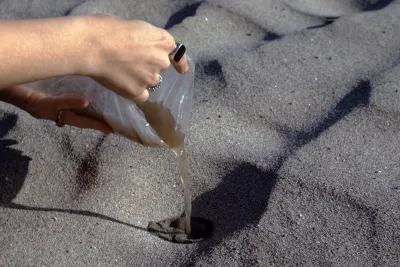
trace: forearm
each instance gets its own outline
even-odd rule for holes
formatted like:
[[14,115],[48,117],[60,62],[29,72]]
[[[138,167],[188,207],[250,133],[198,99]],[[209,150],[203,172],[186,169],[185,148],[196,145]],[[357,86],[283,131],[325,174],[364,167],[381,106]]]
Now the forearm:
[[7,88],[17,85],[56,76],[79,74],[90,44],[89,37],[89,33],[86,28],[84,20],[79,17],[64,17],[60,18],[55,18],[31,20],[0,20],[0,35],[2,39],[0,43],[0,89]]

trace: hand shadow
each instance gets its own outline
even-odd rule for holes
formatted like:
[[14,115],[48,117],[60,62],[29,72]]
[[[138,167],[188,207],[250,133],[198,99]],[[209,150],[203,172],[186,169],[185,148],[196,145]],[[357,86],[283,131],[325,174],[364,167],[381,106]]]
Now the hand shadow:
[[28,156],[22,155],[22,151],[9,147],[19,143],[15,140],[3,139],[8,133],[8,132],[14,128],[19,117],[15,114],[4,114],[0,122],[0,193],[0,205],[7,204],[11,202],[18,194],[22,187],[26,178],[28,171],[29,163],[32,159]]
[[4,137],[14,128],[18,120],[18,116],[16,114],[0,113],[0,207],[12,209],[35,211],[58,212],[81,215],[90,217],[94,217],[110,221],[132,227],[138,230],[148,231],[145,228],[127,223],[121,221],[101,214],[83,210],[62,209],[54,208],[32,207],[12,202],[17,196],[21,189],[28,173],[29,165],[31,158],[22,154],[22,151],[9,147],[19,143],[15,140],[7,139],[1,139]]

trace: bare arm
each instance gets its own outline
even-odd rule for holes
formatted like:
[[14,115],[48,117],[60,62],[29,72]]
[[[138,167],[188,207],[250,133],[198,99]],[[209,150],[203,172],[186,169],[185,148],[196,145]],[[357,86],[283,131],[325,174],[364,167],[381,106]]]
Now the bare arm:
[[55,18],[31,20],[0,20],[0,35],[2,39],[0,43],[0,90],[6,88],[17,85],[55,76],[77,74],[83,72],[83,59],[87,58],[88,51],[90,42],[87,27],[81,17],[66,17],[62,18]]
[[41,119],[55,120],[62,109],[63,121],[67,124],[83,128],[97,129],[106,132],[111,132],[111,128],[104,122],[75,113],[74,110],[87,106],[87,100],[80,98],[52,97],[20,85],[52,77],[68,75],[80,75],[89,76],[110,90],[128,99],[135,101],[143,101],[147,99],[149,94],[147,89],[159,83],[159,73],[168,68],[172,64],[178,72],[185,73],[188,69],[187,59],[185,55],[178,63],[171,60],[170,55],[175,49],[175,40],[168,32],[143,21],[118,19],[114,17],[101,15],[100,16],[66,17],[24,20],[0,20],[0,35],[2,39],[0,43],[0,101],[4,101],[25,110],[36,118]]
[[154,86],[159,82],[159,73],[167,68],[172,64],[181,73],[186,72],[188,68],[186,55],[179,63],[173,62],[169,56],[175,47],[175,40],[168,32],[143,21],[135,20],[126,20],[104,15],[97,16],[69,17],[23,20],[0,20],[0,35],[2,39],[0,43],[0,89],[61,75],[83,75],[91,77],[107,88],[126,98],[136,101],[146,100],[148,96],[147,88]]

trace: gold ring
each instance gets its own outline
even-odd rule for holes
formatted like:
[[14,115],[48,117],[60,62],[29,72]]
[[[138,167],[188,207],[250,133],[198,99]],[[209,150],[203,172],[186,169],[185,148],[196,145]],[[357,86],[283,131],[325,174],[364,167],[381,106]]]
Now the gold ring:
[[63,110],[60,110],[57,117],[56,121],[56,125],[59,127],[63,127],[66,125],[62,122],[61,117]]

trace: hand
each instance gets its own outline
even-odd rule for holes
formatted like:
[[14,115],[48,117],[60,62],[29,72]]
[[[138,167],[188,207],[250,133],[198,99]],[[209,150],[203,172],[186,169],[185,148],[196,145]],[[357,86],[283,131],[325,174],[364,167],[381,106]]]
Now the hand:
[[184,74],[188,69],[188,65],[186,55],[178,63],[174,62],[170,55],[174,51],[176,44],[174,38],[165,30],[154,26],[146,22],[137,20],[131,21],[124,20],[109,16],[102,15],[86,17],[87,24],[91,33],[89,38],[91,45],[89,60],[86,60],[86,66],[84,75],[91,77],[99,83],[118,94],[134,101],[144,101],[148,98],[149,94],[147,89],[159,83],[159,73],[169,67],[171,63],[179,73]]
[[188,63],[185,55],[177,64],[169,57],[175,48],[175,39],[165,30],[154,26],[143,21],[133,20],[126,20],[104,15],[92,15],[90,16],[73,16],[50,18],[18,20],[3,20],[0,24],[0,34],[3,40],[9,40],[0,43],[0,51],[3,56],[0,62],[0,91],[6,88],[54,77],[68,75],[78,75],[89,76],[107,88],[126,98],[136,101],[145,101],[148,97],[148,88],[157,85],[159,81],[159,73],[169,67],[171,63],[179,73],[185,73],[188,69]]
[[24,110],[36,118],[55,121],[57,118],[60,111],[63,110],[61,116],[61,120],[64,124],[82,128],[93,129],[101,131],[105,133],[111,133],[113,132],[111,127],[103,121],[98,120],[91,117],[80,114],[74,111],[88,106],[88,102],[86,99],[78,97],[55,97],[47,95],[44,93],[36,91],[31,88],[24,86],[15,86],[7,89],[0,90],[0,100],[14,105]]

